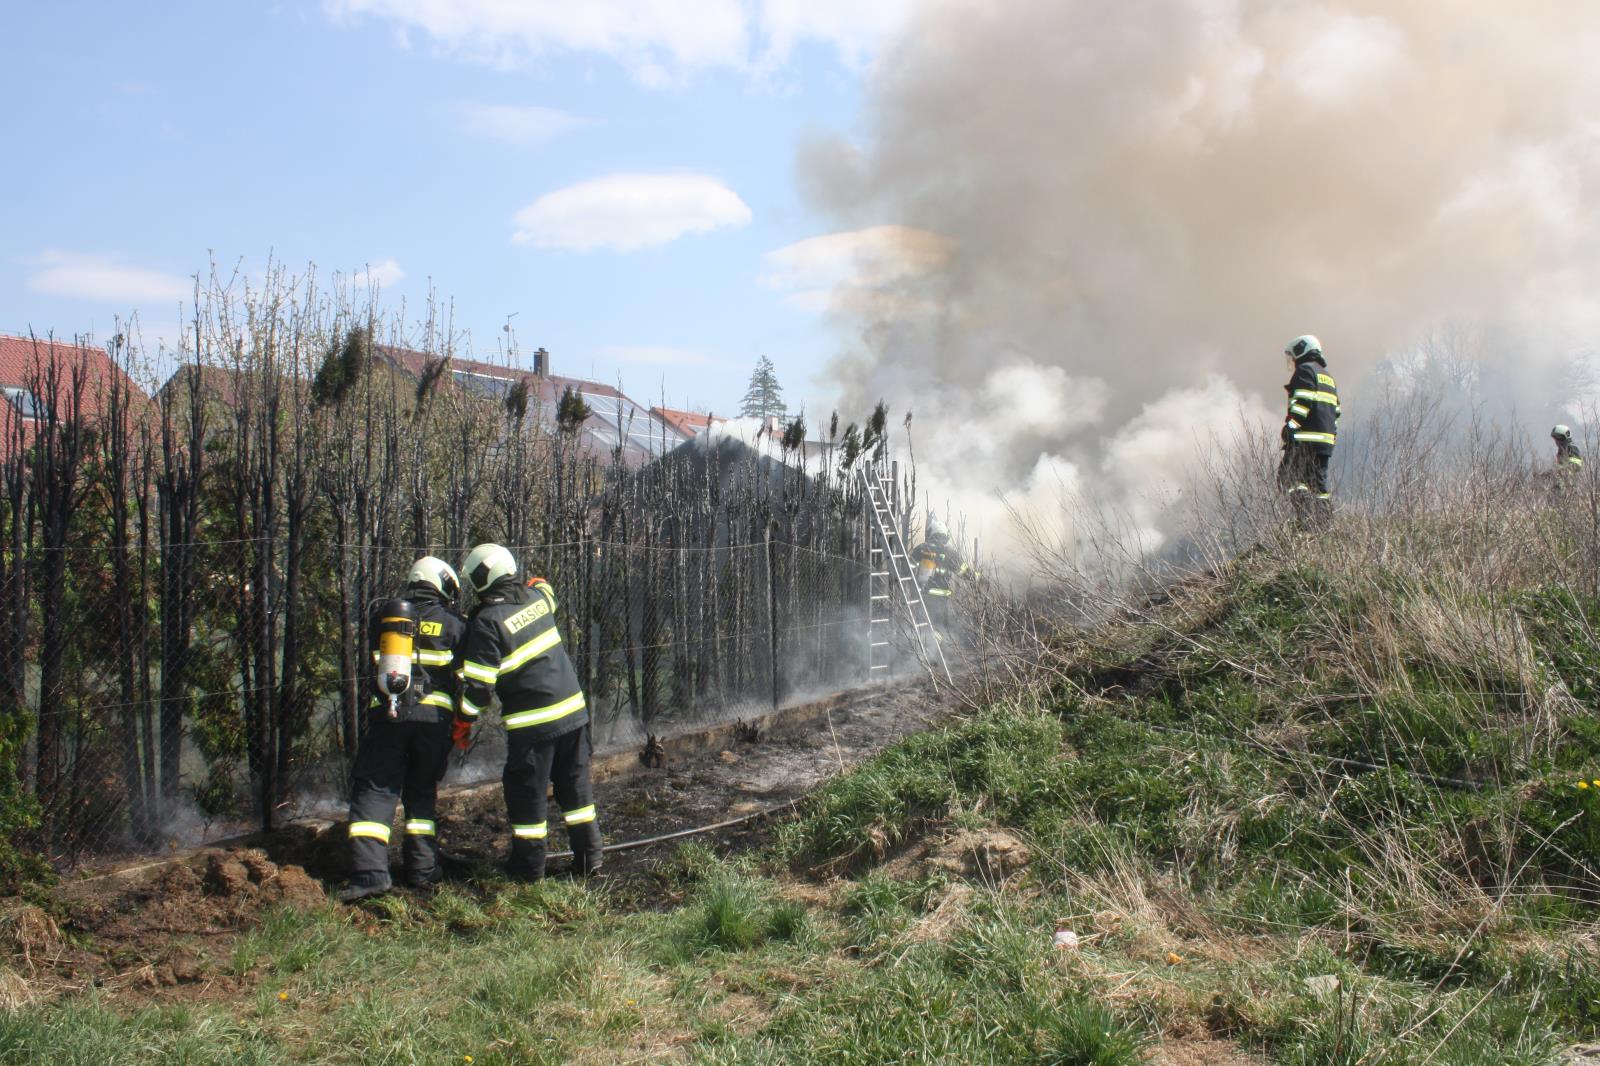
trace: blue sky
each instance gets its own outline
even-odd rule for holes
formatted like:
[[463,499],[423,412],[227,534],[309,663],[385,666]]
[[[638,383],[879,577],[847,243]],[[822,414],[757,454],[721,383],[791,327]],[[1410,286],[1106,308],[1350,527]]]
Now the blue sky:
[[211,259],[257,271],[271,254],[294,270],[313,262],[322,273],[371,267],[383,280],[384,303],[420,309],[430,278],[480,351],[492,351],[511,312],[519,348],[548,347],[558,372],[622,381],[637,398],[730,411],[758,354],[772,356],[793,401],[833,402],[820,372],[838,344],[788,271],[776,282],[773,253],[830,229],[805,206],[794,182],[795,145],[807,132],[855,129],[870,55],[892,26],[890,7],[863,15],[837,0],[590,0],[585,5],[511,0],[291,0],[280,5],[168,0],[158,4],[96,3],[10,4],[0,14],[0,38],[13,43],[0,75],[8,165],[0,169],[4,237],[0,249],[0,330],[110,335],[115,317],[137,309],[150,334],[171,334],[187,279]]

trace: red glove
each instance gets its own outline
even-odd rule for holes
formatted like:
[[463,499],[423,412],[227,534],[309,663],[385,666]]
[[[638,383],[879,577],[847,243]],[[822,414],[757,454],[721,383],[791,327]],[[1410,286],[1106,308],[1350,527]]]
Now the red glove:
[[546,597],[552,609],[556,609],[556,599],[553,588],[543,576],[534,576],[527,581],[527,588],[540,593]]
[[466,720],[458,719],[453,722],[452,735],[452,742],[456,748],[465,751],[471,748],[471,734],[474,723]]

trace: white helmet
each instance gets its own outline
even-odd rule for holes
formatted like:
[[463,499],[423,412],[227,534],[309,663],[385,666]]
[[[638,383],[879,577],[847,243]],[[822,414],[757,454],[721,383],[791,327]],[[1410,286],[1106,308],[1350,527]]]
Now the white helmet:
[[433,556],[425,556],[415,561],[408,574],[408,584],[428,584],[449,599],[454,599],[459,590],[459,580],[456,571],[445,561]]
[[1303,335],[1294,339],[1285,349],[1285,354],[1296,361],[1315,355],[1319,357],[1322,353],[1320,341],[1314,335]]
[[495,543],[484,543],[473,548],[464,561],[462,568],[476,591],[483,592],[498,580],[516,574],[518,562],[507,548]]
[[1551,433],[1552,438],[1561,441],[1566,441],[1571,439],[1571,428],[1563,424],[1557,424],[1552,428]]
[[939,519],[931,516],[927,523],[927,536],[930,541],[948,540],[949,534],[946,525]]

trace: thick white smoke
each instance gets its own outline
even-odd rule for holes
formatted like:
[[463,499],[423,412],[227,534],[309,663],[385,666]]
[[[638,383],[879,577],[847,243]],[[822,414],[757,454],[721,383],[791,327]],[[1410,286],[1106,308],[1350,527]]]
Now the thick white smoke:
[[1582,0],[1146,0],[927,0],[876,68],[863,130],[806,144],[799,165],[808,196],[843,232],[781,252],[774,260],[790,286],[820,252],[855,263],[852,278],[795,299],[826,299],[853,341],[837,368],[847,406],[884,399],[915,410],[920,470],[970,513],[1000,490],[1026,497],[1072,492],[1115,497],[1159,538],[1161,506],[1211,437],[1232,437],[1240,419],[1270,427],[1281,407],[1284,342],[1299,333],[1318,333],[1348,398],[1376,364],[1442,322],[1479,328],[1529,411],[1556,403],[1600,322],[1600,255],[1593,208],[1600,156],[1600,4]]

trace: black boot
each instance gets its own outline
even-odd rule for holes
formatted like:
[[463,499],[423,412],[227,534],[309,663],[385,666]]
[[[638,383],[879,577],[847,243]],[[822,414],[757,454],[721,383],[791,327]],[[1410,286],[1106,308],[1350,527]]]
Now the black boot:
[[540,882],[545,876],[546,846],[544,841],[518,839],[513,841],[510,859],[506,869],[507,876],[514,880],[524,882]]
[[392,882],[387,874],[368,874],[358,874],[342,889],[336,895],[336,901],[343,903],[353,903],[363,899],[384,894],[391,890]]
[[604,859],[600,834],[596,823],[591,822],[574,828],[569,833],[573,855],[571,871],[573,876],[587,878],[601,874]]
[[444,875],[441,866],[436,864],[428,871],[414,871],[408,868],[405,874],[405,883],[408,888],[424,892],[432,891],[443,881]]

